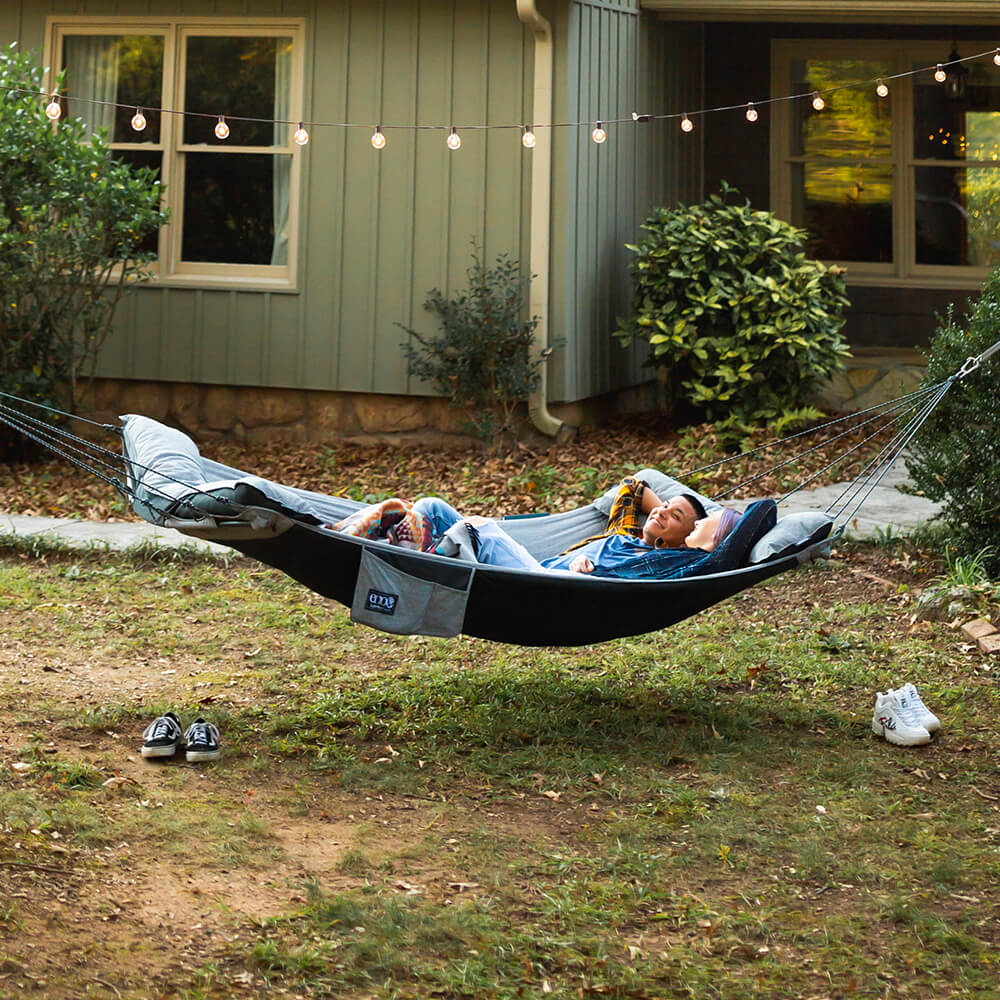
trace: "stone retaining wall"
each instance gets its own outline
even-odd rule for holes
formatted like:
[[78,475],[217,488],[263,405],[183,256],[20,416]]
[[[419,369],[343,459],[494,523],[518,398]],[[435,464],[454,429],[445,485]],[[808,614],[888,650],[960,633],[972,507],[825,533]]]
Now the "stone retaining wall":
[[[97,379],[84,399],[81,411],[102,422],[115,423],[119,414],[139,413],[184,429],[197,439],[227,438],[254,443],[269,441],[315,441],[344,439],[365,443],[403,443],[416,440],[437,445],[466,445],[472,440],[465,431],[461,413],[441,398],[252,387],[236,387],[129,380]],[[830,381],[819,394],[816,404],[827,410],[842,412],[863,409],[914,389],[923,375],[922,357],[914,351],[858,350],[845,371]],[[655,409],[655,383],[651,383],[616,394],[572,404],[550,406],[552,413],[574,427],[599,425],[612,414]]]

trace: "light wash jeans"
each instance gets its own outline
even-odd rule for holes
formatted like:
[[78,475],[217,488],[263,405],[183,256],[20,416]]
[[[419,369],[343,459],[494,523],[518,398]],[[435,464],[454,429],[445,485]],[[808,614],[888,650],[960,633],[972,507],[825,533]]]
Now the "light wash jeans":
[[[474,527],[479,540],[478,559],[480,563],[511,568],[531,570],[544,570],[541,564],[519,543],[512,538],[494,521]],[[433,537],[437,538],[455,524],[465,519],[458,511],[446,502],[436,497],[424,497],[414,502],[413,509],[429,519]]]

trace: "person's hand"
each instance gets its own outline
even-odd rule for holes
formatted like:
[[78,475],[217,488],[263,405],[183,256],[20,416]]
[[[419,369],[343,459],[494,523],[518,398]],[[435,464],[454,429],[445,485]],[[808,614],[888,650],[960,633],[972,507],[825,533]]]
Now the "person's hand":
[[594,566],[590,559],[584,555],[579,555],[573,559],[569,565],[570,571],[580,573],[592,573],[594,570]]

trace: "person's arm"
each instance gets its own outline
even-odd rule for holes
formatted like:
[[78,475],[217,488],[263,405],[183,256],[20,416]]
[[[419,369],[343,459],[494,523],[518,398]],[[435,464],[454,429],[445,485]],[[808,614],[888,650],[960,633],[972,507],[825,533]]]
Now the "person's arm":
[[644,488],[641,497],[641,509],[642,513],[647,515],[655,508],[663,504],[661,498],[643,481]]

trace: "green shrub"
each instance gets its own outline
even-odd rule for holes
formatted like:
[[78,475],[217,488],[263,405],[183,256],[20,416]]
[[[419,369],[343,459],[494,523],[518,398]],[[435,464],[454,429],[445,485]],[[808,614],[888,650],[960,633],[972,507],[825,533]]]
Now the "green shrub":
[[654,210],[642,227],[650,234],[640,245],[627,245],[635,255],[630,268],[635,287],[632,317],[614,335],[626,346],[639,337],[650,341],[650,362],[664,370],[670,405],[686,400],[712,421],[732,415],[745,422],[761,422],[805,404],[816,381],[841,369],[849,351],[840,334],[847,300],[842,270],[805,258],[804,233],[767,212],[753,211],[748,203],[729,203],[728,196],[739,193],[723,182],[721,193],[698,205]]
[[[972,373],[955,382],[915,438],[906,464],[916,486],[930,499],[941,502],[952,532],[951,542],[967,558],[982,553],[983,565],[995,576],[1000,573],[1000,394],[1000,354],[994,355]],[[970,356],[977,356],[1000,339],[1000,268],[992,272],[962,323],[957,322],[952,308],[942,317],[927,354],[925,385],[934,385],[956,373]]]
[[89,374],[109,329],[115,307],[124,292],[144,276],[143,265],[151,257],[142,244],[167,218],[159,209],[160,187],[151,169],[135,169],[114,159],[104,136],[88,136],[83,121],[70,117],[53,126],[44,113],[45,98],[39,96],[43,75],[36,58],[19,52],[14,45],[0,52],[0,390],[41,402],[73,408],[79,379]]
[[430,338],[399,324],[413,338],[403,345],[408,361],[408,373],[429,381],[455,405],[466,411],[471,431],[497,449],[506,435],[515,434],[514,418],[517,407],[540,384],[540,367],[548,358],[531,356],[537,317],[524,318],[526,280],[521,275],[518,262],[505,253],[498,256],[492,267],[487,267],[474,246],[467,290],[449,300],[437,288],[431,291],[423,308],[437,316],[442,330],[440,337]]

